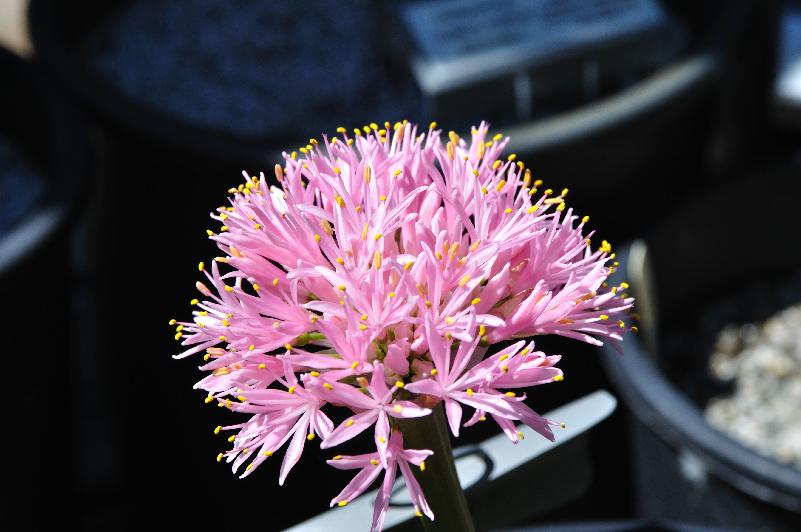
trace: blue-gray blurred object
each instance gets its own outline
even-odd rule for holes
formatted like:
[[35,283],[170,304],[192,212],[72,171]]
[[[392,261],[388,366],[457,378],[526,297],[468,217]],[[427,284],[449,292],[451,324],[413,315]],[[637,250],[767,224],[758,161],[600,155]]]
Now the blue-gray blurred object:
[[773,92],[773,98],[774,112],[777,119],[781,124],[797,128],[801,125],[801,3],[786,1],[783,6],[780,13],[778,42],[777,69]]
[[315,136],[322,132],[333,133],[336,126],[360,126],[366,123],[420,118],[420,98],[411,80],[394,79],[382,64],[379,47],[374,44],[378,38],[374,6],[366,0],[336,4],[321,0],[298,2],[292,0],[254,1],[185,0],[175,1],[143,0],[126,4],[86,36],[84,47],[90,69],[129,97],[187,123],[248,136],[286,135],[286,139]]
[[41,202],[45,193],[45,185],[43,177],[33,164],[23,152],[21,147],[12,139],[0,131],[0,236],[5,235],[19,223],[21,219]]
[[620,87],[645,73],[665,65],[687,46],[686,29],[655,0],[516,0],[494,4],[491,8],[483,0],[436,0],[408,4],[402,8],[403,21],[418,51],[412,60],[413,72],[425,96],[431,99],[434,114],[441,120],[457,118],[463,110],[457,102],[473,98],[472,112],[480,113],[485,107],[500,106],[518,121],[530,120],[534,115],[542,115],[548,99],[574,92],[579,100],[599,97],[602,85],[613,83]]

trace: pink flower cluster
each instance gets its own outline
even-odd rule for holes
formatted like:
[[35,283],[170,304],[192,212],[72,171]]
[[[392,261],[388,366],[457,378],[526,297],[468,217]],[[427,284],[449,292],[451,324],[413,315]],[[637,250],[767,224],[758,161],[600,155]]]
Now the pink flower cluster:
[[[207,400],[249,416],[243,422],[214,430],[233,431],[231,449],[219,454],[245,477],[288,443],[278,477],[281,484],[299,459],[307,441],[320,437],[322,448],[334,447],[369,429],[374,432],[375,452],[357,456],[337,456],[328,462],[336,468],[361,470],[331,504],[345,505],[384,473],[372,527],[380,530],[399,468],[419,513],[434,517],[408,464],[423,467],[428,450],[405,449],[395,420],[429,415],[431,406],[442,400],[452,434],[490,415],[514,443],[520,438],[515,423],[519,420],[553,441],[552,422],[536,414],[514,390],[563,379],[555,364],[560,359],[535,350],[533,342],[520,340],[488,356],[494,343],[552,333],[600,345],[599,337],[618,342],[626,325],[619,317],[634,301],[604,282],[615,266],[608,242],[593,250],[585,228],[588,218],[579,219],[565,204],[566,191],[538,190],[543,185],[512,155],[499,159],[508,139],[488,136],[488,125],[481,123],[466,140],[451,131],[445,140],[434,123],[425,133],[409,122],[368,126],[315,142],[285,156],[285,165],[274,167],[278,186],[271,186],[263,174],[229,190],[231,203],[211,215],[224,226],[210,235],[223,253],[207,268],[200,263],[208,284],[196,283],[203,300],[194,300],[194,321],[177,323],[176,337],[186,349],[177,358],[204,352],[208,375],[195,386],[208,392]],[[346,408],[353,414],[336,428],[323,408]],[[464,407],[472,412],[464,423]]]

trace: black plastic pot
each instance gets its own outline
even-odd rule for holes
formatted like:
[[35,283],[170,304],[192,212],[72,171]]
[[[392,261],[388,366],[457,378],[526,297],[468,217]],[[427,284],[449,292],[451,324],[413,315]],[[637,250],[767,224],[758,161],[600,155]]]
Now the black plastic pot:
[[16,173],[3,175],[2,220],[0,227],[0,330],[3,336],[3,350],[7,358],[7,406],[4,410],[5,434],[3,452],[8,458],[3,473],[6,489],[3,522],[22,522],[33,530],[42,524],[41,502],[50,500],[55,508],[71,498],[73,488],[74,416],[72,402],[77,371],[73,365],[72,304],[73,271],[70,265],[70,237],[76,216],[87,193],[88,161],[88,142],[83,124],[70,107],[48,88],[47,84],[28,63],[0,48],[0,134],[5,154],[17,163],[0,171]]
[[[801,471],[759,455],[711,427],[704,419],[697,391],[691,393],[679,375],[706,368],[708,341],[698,332],[703,315],[714,301],[728,299],[758,280],[776,279],[801,267],[801,248],[791,238],[797,228],[797,202],[801,194],[801,170],[796,167],[766,168],[741,181],[695,201],[693,205],[677,213],[644,242],[635,243],[624,255],[622,271],[633,287],[642,317],[641,335],[628,335],[623,345],[624,357],[607,350],[603,361],[632,415],[632,443],[638,513],[651,519],[680,519],[712,525],[777,530],[798,530],[801,525]],[[746,205],[757,205],[754,217],[745,213]]]

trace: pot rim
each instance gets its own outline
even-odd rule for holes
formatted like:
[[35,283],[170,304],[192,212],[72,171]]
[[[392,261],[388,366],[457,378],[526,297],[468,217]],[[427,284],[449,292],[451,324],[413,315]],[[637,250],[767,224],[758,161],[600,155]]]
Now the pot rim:
[[[633,334],[627,334],[622,343],[623,356],[606,344],[603,348],[603,362],[609,375],[638,421],[648,427],[655,435],[678,451],[686,451],[699,458],[711,473],[743,492],[762,501],[775,504],[789,511],[801,512],[801,471],[759,454],[709,425],[700,408],[666,378],[653,362],[644,341]],[[648,271],[642,263],[634,264],[647,256],[643,253],[632,254],[632,247],[645,246],[643,242],[637,241],[621,248],[618,254],[622,271],[627,271],[631,279],[641,278],[632,286],[649,288]],[[642,332],[643,338],[648,334],[647,330]]]

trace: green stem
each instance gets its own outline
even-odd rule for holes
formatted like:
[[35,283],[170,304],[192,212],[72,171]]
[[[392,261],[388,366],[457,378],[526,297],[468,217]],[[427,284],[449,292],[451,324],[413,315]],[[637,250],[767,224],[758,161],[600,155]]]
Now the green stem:
[[471,532],[475,530],[464,493],[459,482],[453,457],[448,427],[441,402],[433,410],[431,415],[419,418],[400,419],[398,425],[404,434],[404,448],[429,449],[435,453],[425,461],[425,471],[414,469],[414,473],[435,516],[435,520],[431,521],[424,516],[421,520],[425,531],[450,531]]

